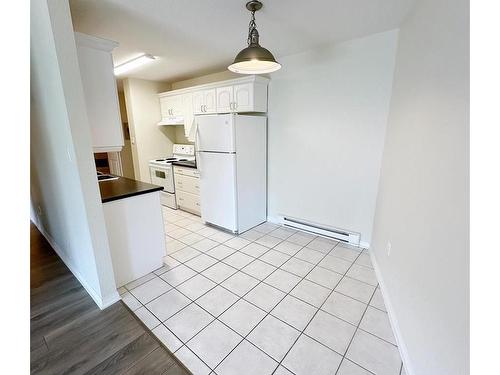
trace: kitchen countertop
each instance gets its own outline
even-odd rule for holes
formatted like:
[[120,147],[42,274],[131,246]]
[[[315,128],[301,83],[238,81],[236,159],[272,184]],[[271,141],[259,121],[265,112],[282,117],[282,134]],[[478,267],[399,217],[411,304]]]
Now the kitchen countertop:
[[173,164],[172,165],[187,167],[192,168],[197,168],[196,161],[175,161],[171,163]]
[[149,193],[163,190],[162,186],[155,185],[122,177],[120,177],[115,180],[107,180],[98,182],[100,190],[101,198],[103,203]]

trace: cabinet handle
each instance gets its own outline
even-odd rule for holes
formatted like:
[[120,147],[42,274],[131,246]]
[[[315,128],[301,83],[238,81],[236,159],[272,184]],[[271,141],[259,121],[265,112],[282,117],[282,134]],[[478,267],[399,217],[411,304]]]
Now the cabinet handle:
[[235,112],[237,109],[237,102],[233,102]]
[[200,204],[198,203],[195,204],[198,206],[200,206]]
[[199,189],[199,186],[195,185],[195,188],[198,189]]

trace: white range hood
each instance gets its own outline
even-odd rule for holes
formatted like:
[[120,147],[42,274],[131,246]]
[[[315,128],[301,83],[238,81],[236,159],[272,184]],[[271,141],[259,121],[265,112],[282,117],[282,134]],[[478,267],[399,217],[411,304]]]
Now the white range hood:
[[175,116],[177,117],[172,117],[164,118],[159,122],[156,124],[160,126],[171,125],[184,125],[184,117],[182,116]]

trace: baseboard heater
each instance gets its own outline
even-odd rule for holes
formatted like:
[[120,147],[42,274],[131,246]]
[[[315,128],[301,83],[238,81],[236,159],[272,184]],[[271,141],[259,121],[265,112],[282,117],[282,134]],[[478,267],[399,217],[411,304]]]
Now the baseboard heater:
[[359,246],[360,242],[360,233],[353,232],[345,230],[314,223],[299,219],[294,218],[287,216],[280,216],[281,222],[285,227],[297,229],[303,231],[320,235],[326,237],[335,239],[355,246]]

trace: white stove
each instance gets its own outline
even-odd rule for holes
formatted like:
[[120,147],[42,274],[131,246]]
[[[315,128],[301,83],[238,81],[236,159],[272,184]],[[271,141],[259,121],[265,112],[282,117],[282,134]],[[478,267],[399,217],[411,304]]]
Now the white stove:
[[175,188],[173,174],[172,162],[177,161],[191,161],[195,160],[195,152],[194,145],[174,144],[173,147],[173,155],[168,157],[164,157],[152,160],[149,162],[151,181],[152,184],[163,186],[164,189],[161,193],[161,203],[166,206],[177,209],[177,206],[175,196]]

